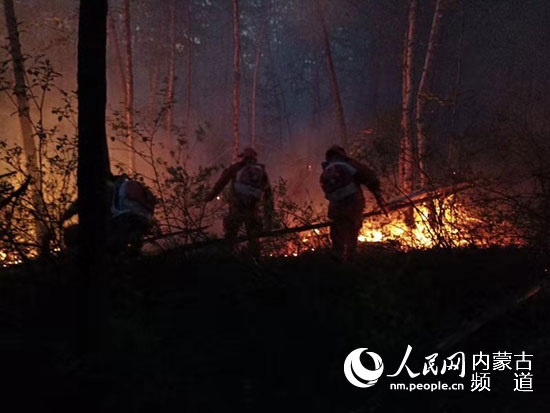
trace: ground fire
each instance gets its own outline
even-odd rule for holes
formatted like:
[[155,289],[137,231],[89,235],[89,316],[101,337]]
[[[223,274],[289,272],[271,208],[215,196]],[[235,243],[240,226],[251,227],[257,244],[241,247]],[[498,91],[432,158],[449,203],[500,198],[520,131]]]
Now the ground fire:
[[[492,226],[476,209],[466,192],[474,186],[469,183],[427,191],[420,191],[387,203],[391,212],[385,217],[381,211],[376,209],[365,214],[365,219],[358,240],[362,244],[378,244],[405,251],[416,249],[428,249],[436,247],[454,248],[469,247],[487,248],[492,247],[515,247],[525,245],[520,229],[510,223],[499,222],[501,230],[498,234],[491,230]],[[328,222],[288,228],[261,235],[266,238],[278,237],[282,239],[268,244],[269,257],[294,257],[326,248],[330,245],[327,227],[331,224]],[[408,222],[407,213],[412,213],[413,222]],[[245,242],[246,236],[240,240]]]

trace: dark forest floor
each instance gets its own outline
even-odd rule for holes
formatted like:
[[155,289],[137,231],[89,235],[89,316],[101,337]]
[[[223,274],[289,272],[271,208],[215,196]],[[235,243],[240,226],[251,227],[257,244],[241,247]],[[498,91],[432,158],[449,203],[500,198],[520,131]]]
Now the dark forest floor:
[[[545,272],[538,259],[526,250],[459,250],[403,253],[371,246],[352,264],[338,264],[322,254],[256,263],[215,255],[186,257],[174,252],[117,263],[112,279],[112,340],[103,362],[79,359],[68,347],[75,328],[75,297],[68,281],[76,276],[65,266],[56,268],[43,264],[0,272],[0,371],[2,399],[14,403],[10,411],[198,412],[395,412],[422,409],[429,412],[547,411],[550,400],[550,296],[546,289],[521,305],[511,304],[543,279]],[[429,377],[412,379],[404,372],[392,381],[384,375],[396,372],[408,344],[414,348],[408,366],[420,372],[425,357],[436,352],[438,343],[496,308],[500,314],[454,346],[441,350],[439,361],[459,350],[467,354],[467,371],[464,380],[448,372],[441,380],[465,383],[464,392],[419,392],[389,391],[389,382],[428,382]],[[482,351],[490,353],[501,351],[533,354],[533,393],[514,393],[513,372],[492,373],[491,392],[471,392],[471,355]],[[347,354],[361,346],[381,355],[387,368],[376,386],[359,390],[346,381],[342,367]]]

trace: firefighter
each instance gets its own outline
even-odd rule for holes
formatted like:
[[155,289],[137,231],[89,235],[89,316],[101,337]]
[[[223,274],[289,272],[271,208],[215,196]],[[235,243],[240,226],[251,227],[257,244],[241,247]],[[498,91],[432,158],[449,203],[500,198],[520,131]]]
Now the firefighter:
[[111,182],[113,194],[110,210],[111,214],[109,225],[111,227],[110,236],[108,242],[113,248],[123,249],[130,247],[133,253],[140,251],[143,244],[143,239],[150,228],[152,224],[156,199],[152,192],[144,183],[130,178],[125,173],[114,177]]
[[262,222],[259,212],[260,205],[263,200],[263,207],[264,219],[267,227],[271,226],[273,211],[273,196],[265,166],[257,162],[257,152],[252,148],[247,148],[238,156],[241,160],[232,165],[224,171],[212,190],[205,198],[205,202],[210,202],[220,194],[227,184],[231,183],[229,198],[229,211],[223,222],[224,226],[225,237],[233,250],[235,246],[235,240],[240,228],[244,225],[247,235],[250,239],[249,248],[252,255],[256,257],[260,255],[260,248],[258,237],[262,230]]
[[374,196],[380,208],[387,214],[380,190],[380,183],[374,172],[370,168],[347,156],[344,148],[334,145],[326,151],[326,160],[323,164],[323,171],[320,178],[321,185],[326,197],[329,201],[328,216],[331,221],[330,234],[333,252],[337,259],[345,261],[353,259],[356,251],[358,235],[362,226],[365,201],[361,186],[365,185]]
[[[139,253],[143,243],[143,239],[152,224],[154,209],[156,201],[155,197],[146,185],[123,174],[117,176],[110,174],[106,183],[110,205],[106,245],[108,250],[115,254],[125,250],[133,254]],[[66,246],[70,249],[76,247],[78,234],[78,224],[66,226],[64,237]],[[63,222],[67,221],[78,213],[79,203],[78,198],[68,209],[62,217]]]

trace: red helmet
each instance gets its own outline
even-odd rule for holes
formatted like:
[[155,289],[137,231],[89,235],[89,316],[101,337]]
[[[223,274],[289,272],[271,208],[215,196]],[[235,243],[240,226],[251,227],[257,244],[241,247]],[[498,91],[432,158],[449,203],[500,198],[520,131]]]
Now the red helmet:
[[257,152],[251,147],[246,147],[239,155],[238,154],[239,158],[247,159],[251,159],[256,160],[257,158]]

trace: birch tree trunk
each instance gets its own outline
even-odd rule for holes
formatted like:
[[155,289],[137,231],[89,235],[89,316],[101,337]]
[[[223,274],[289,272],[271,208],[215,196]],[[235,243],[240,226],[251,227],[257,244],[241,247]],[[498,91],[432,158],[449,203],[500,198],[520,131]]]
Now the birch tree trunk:
[[133,103],[134,85],[133,74],[132,51],[132,44],[131,21],[129,0],[124,0],[123,15],[124,13],[124,29],[126,53],[125,60],[125,80],[126,84],[125,88],[126,94],[126,106],[125,110],[126,124],[127,129],[126,134],[127,145],[129,150],[129,167],[133,172],[135,169],[135,157],[133,133]]
[[239,11],[239,0],[233,0],[233,26],[234,48],[233,77],[233,136],[232,159],[234,162],[238,159],[239,147],[239,120],[240,112],[239,108],[240,98],[240,38]]
[[313,136],[319,136],[319,134],[321,119],[320,115],[321,111],[321,99],[320,76],[320,64],[316,55],[312,66],[311,83],[311,88],[312,92],[311,97],[311,106],[312,110],[311,115],[311,129],[312,133],[308,134],[308,147],[307,151],[308,167],[311,165],[314,158],[314,147],[320,143],[314,141]]
[[120,89],[122,92],[125,111],[127,107],[126,90],[125,65],[124,65],[120,48],[120,44],[119,39],[112,13],[108,12],[108,38],[110,38],[116,63],[117,74],[119,79],[120,85]]
[[433,62],[436,54],[441,27],[441,20],[444,13],[445,5],[449,0],[437,0],[436,7],[433,18],[432,23],[428,46],[426,54],[416,101],[416,124],[418,143],[418,163],[421,187],[425,187],[427,183],[426,156],[427,139],[426,124],[426,106],[431,93],[430,88],[430,84],[433,68]]
[[191,80],[192,47],[193,43],[191,36],[191,0],[187,0],[185,11],[185,35],[186,39],[185,58],[185,95],[184,108],[183,131],[184,136],[188,138],[190,117],[191,99],[191,89],[192,85]]
[[251,144],[254,149],[256,146],[256,127],[257,91],[259,71],[261,56],[262,44],[265,32],[268,22],[269,18],[267,16],[264,22],[263,22],[257,42],[256,49],[255,63],[254,70],[253,79],[251,111],[252,111],[251,128]]
[[149,116],[153,119],[157,119],[157,104],[158,82],[158,77],[159,71],[158,64],[153,62],[150,70],[149,83],[149,91],[148,108]]
[[323,46],[326,59],[327,69],[329,77],[334,104],[336,112],[336,116],[340,132],[340,143],[342,147],[347,148],[348,138],[347,130],[344,111],[337,77],[333,61],[329,38],[322,4],[321,5],[321,0],[315,0],[315,4],[319,22],[321,27]]
[[25,77],[25,60],[22,51],[20,40],[17,20],[13,0],[4,0],[4,7],[9,44],[9,50],[12,60],[13,70],[15,83],[14,86],[14,94],[16,98],[17,107],[23,152],[26,160],[26,170],[31,179],[33,187],[31,196],[37,215],[35,230],[38,243],[41,247],[41,254],[49,254],[49,246],[48,227],[39,219],[45,215],[45,208],[42,193],[42,183],[40,169],[34,139],[34,127],[31,119],[28,92]]
[[276,69],[277,65],[277,57],[274,52],[272,42],[267,42],[267,56],[269,64],[265,67],[269,69],[269,75],[271,87],[269,91],[271,96],[270,98],[277,112],[273,117],[273,123],[276,120],[279,145],[279,151],[283,152],[284,144],[284,136],[283,131],[284,127],[283,122],[285,118],[284,101],[284,94],[279,77],[279,73]]
[[459,148],[457,124],[458,108],[458,104],[460,93],[462,86],[462,71],[463,45],[465,25],[465,15],[463,2],[461,2],[460,18],[461,24],[460,32],[456,57],[456,75],[454,89],[452,95],[452,107],[450,115],[450,137],[448,154],[447,159],[448,166],[452,174],[456,174],[459,167],[460,148]]
[[78,123],[79,129],[78,152],[79,239],[78,259],[80,280],[79,298],[78,302],[80,314],[78,326],[80,349],[85,352],[97,353],[101,351],[107,342],[107,301],[106,272],[108,267],[105,262],[105,242],[107,235],[108,202],[106,181],[109,173],[109,165],[105,123],[106,91],[106,40],[107,0],[80,0],[80,7],[78,54]]
[[16,18],[13,0],[4,0],[4,7],[6,22],[6,26],[8,30],[9,49],[12,60],[13,70],[15,82],[14,93],[17,103],[18,116],[22,141],[22,146],[27,162],[27,167],[29,175],[33,178],[35,186],[37,183],[38,168],[36,156],[36,150],[33,135],[34,135],[32,122],[30,116],[30,110],[25,77],[25,64],[20,42],[18,27],[18,23]]
[[174,92],[175,84],[175,69],[176,49],[175,51],[176,43],[176,37],[175,33],[176,29],[176,0],[172,0],[171,8],[170,29],[170,46],[168,82],[166,93],[166,122],[165,127],[167,131],[168,140],[173,148],[176,146],[173,141],[172,137],[173,121]]
[[398,184],[406,194],[413,191],[413,166],[414,162],[413,147],[413,135],[412,131],[413,117],[413,73],[414,51],[416,24],[416,17],[418,4],[416,0],[409,0],[408,29],[405,36],[402,69],[402,99],[401,130],[402,134],[400,146]]

